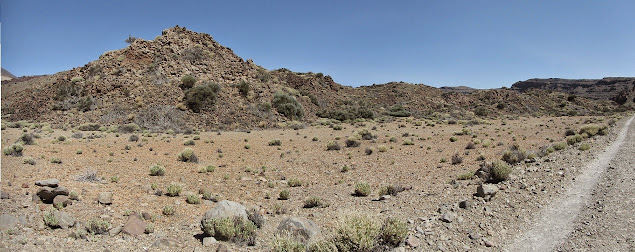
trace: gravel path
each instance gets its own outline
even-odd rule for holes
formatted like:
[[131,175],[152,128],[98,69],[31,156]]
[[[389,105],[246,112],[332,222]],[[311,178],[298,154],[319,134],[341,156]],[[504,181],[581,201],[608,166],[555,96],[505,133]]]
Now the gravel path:
[[[633,242],[633,230],[635,218],[634,203],[634,189],[631,183],[635,181],[633,170],[635,147],[634,130],[630,126],[634,117],[630,117],[619,133],[617,139],[597,158],[587,165],[575,181],[563,195],[543,210],[536,221],[527,232],[522,234],[503,249],[509,251],[542,251],[565,250],[632,251],[634,247]],[[608,172],[602,173],[609,168]]]

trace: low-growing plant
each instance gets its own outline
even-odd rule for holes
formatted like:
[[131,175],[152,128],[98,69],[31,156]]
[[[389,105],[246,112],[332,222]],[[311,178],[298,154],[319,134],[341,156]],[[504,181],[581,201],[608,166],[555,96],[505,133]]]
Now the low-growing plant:
[[201,200],[199,196],[197,195],[191,194],[187,196],[186,202],[190,204],[200,204],[201,202]]
[[568,146],[569,145],[573,145],[579,142],[582,142],[583,138],[583,136],[579,134],[577,134],[575,135],[569,136],[566,138]]
[[313,136],[312,141],[318,141],[319,140],[318,137],[314,137]]
[[356,137],[350,137],[346,139],[345,142],[346,147],[357,147],[361,144]]
[[180,185],[173,183],[166,188],[166,195],[172,197],[179,196],[182,190],[182,188]]
[[163,207],[162,213],[165,215],[169,216],[174,214],[175,213],[175,209],[174,207],[170,205],[167,205]]
[[493,182],[499,182],[504,181],[508,179],[510,174],[512,171],[512,167],[509,165],[503,162],[500,161],[496,161],[492,163],[492,165],[491,169]]
[[247,219],[253,223],[257,228],[261,228],[264,226],[265,222],[266,221],[264,216],[258,209],[254,208],[251,208],[247,210]]
[[393,247],[397,247],[401,242],[405,240],[406,236],[407,236],[408,230],[406,223],[398,219],[392,218],[387,218],[384,222],[380,230],[377,238],[379,244],[383,245],[387,245]]
[[325,202],[325,201],[318,197],[313,196],[308,198],[304,201],[304,203],[303,207],[306,208],[313,208],[317,207],[324,208],[329,206],[329,204]]
[[128,140],[130,142],[135,142],[139,141],[139,137],[136,135],[134,134],[130,136]]
[[216,166],[212,165],[207,165],[209,166],[205,166],[207,167],[205,168],[207,172],[214,172],[216,168]]
[[77,181],[84,182],[88,182],[95,183],[103,181],[101,180],[103,179],[99,176],[98,176],[96,171],[91,169],[86,169],[82,174],[77,177]]
[[363,197],[370,195],[371,191],[370,185],[369,184],[364,182],[360,182],[355,185],[354,195],[356,196]]
[[297,239],[293,236],[288,234],[277,234],[274,238],[271,245],[273,252],[303,252],[307,251],[304,243]]
[[104,234],[108,232],[111,227],[111,225],[108,221],[102,220],[91,220],[87,223],[86,227],[87,231],[92,234]]
[[398,193],[405,191],[405,188],[399,185],[387,185],[389,186],[385,186],[380,189],[379,194],[380,196],[387,195],[397,196]]
[[9,156],[7,155],[16,156],[22,156],[23,151],[23,147],[21,144],[17,143],[15,143],[10,146],[3,149],[3,154]]
[[352,216],[348,216],[339,223],[334,240],[336,246],[339,251],[371,251],[376,245],[376,240],[379,236],[381,227],[370,217],[359,215],[354,215]]
[[585,133],[590,137],[592,137],[596,135],[606,135],[608,131],[608,127],[606,125],[588,124],[589,125],[585,125],[580,128],[579,133],[581,135]]
[[327,143],[327,150],[340,150],[341,148],[341,147],[337,142],[331,141]]
[[404,140],[402,144],[405,145],[414,145],[414,142],[411,140]]
[[469,180],[473,178],[474,174],[474,172],[473,171],[470,171],[463,173],[457,176],[457,179],[460,180]]
[[456,142],[458,139],[456,137],[452,136],[452,138],[451,136],[449,140],[451,141],[449,142]]
[[235,216],[234,218],[227,217],[221,218],[203,220],[201,227],[205,235],[214,237],[220,240],[227,241],[232,241],[238,243],[246,243],[249,245],[255,245],[255,233],[257,228],[254,223],[243,217],[239,216]]
[[52,157],[50,160],[51,163],[57,164],[61,164],[62,162],[60,158],[58,157]]
[[36,163],[36,162],[33,158],[27,157],[29,158],[25,158],[23,161],[24,164],[35,165]]
[[112,176],[111,178],[111,182],[114,183],[118,183],[119,179],[119,177],[117,176]]
[[183,144],[186,146],[191,146],[195,145],[195,141],[191,139],[187,140],[185,140]]
[[302,186],[302,181],[296,178],[294,178],[287,181],[288,186],[293,187],[297,187]]
[[463,161],[463,157],[459,156],[459,154],[454,154],[451,159],[451,163],[452,165],[461,164]]
[[195,154],[193,150],[189,148],[187,148],[181,152],[178,157],[178,160],[184,162],[198,163],[198,158]]
[[552,146],[555,150],[562,150],[566,149],[567,145],[567,143],[561,142],[559,143],[557,143]]
[[277,199],[282,200],[288,200],[290,196],[290,194],[288,190],[284,190],[279,193],[279,198]]
[[145,234],[149,234],[154,233],[154,225],[152,223],[148,223],[145,228],[144,232]]
[[587,143],[583,143],[585,144],[581,144],[578,149],[582,151],[586,151],[590,149],[590,145]]
[[377,148],[378,151],[381,152],[385,152],[389,149],[384,145],[379,145]]
[[508,150],[504,151],[502,156],[502,160],[510,164],[515,164],[519,163],[523,161],[527,158],[527,154],[525,150],[521,149],[518,145],[512,145]]
[[244,146],[245,149],[249,149],[252,147],[248,144],[247,144],[245,145]]
[[153,176],[164,176],[165,172],[165,168],[157,164],[156,164],[150,167],[150,175]]
[[43,218],[45,224],[51,228],[55,229],[60,227],[59,221],[55,216],[53,211],[49,211],[49,212],[44,213]]
[[272,139],[274,140],[270,140],[268,143],[269,146],[281,146],[281,140],[277,139]]

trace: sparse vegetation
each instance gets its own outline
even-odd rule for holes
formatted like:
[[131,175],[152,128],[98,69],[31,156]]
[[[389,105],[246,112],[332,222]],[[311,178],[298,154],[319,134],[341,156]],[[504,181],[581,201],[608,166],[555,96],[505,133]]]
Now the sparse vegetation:
[[454,154],[456,155],[453,155],[451,159],[451,163],[452,165],[461,164],[463,161],[463,157],[459,156],[459,154]]
[[217,94],[220,89],[219,85],[214,83],[210,83],[205,85],[197,86],[187,90],[185,93],[185,99],[184,97],[185,104],[189,109],[198,114],[202,109],[211,106],[215,104],[217,98]]
[[172,197],[179,196],[182,190],[182,188],[180,185],[173,183],[166,188],[166,195]]
[[313,208],[317,207],[324,208],[330,206],[324,200],[318,197],[313,196],[308,198],[304,201],[304,203],[303,207],[306,208]]
[[473,171],[470,171],[463,173],[457,176],[457,179],[460,180],[469,180],[473,178],[474,174],[474,172]]
[[94,234],[107,234],[111,227],[111,224],[107,221],[103,220],[91,220],[86,224],[86,228],[89,233]]
[[561,142],[559,143],[557,143],[552,146],[553,148],[554,149],[560,151],[558,150],[562,150],[566,149],[567,145],[567,143]]
[[585,144],[581,144],[578,149],[582,151],[586,151],[590,149],[590,145],[587,143],[583,143]]
[[24,147],[20,144],[16,143],[10,146],[3,149],[3,154],[9,156],[7,155],[16,156],[22,156],[23,148]]
[[198,158],[195,154],[193,150],[189,148],[185,148],[180,154],[179,153],[178,160],[184,162],[198,163]]
[[494,182],[499,182],[507,180],[509,178],[509,174],[512,172],[512,168],[508,164],[498,161],[496,161],[491,164],[491,168],[492,178]]
[[201,202],[201,198],[197,195],[191,194],[187,196],[186,202],[190,204],[200,204]]
[[269,146],[281,146],[281,140],[277,139],[272,139],[274,140],[270,140],[268,143]]
[[289,119],[294,120],[301,119],[304,115],[304,111],[303,107],[296,99],[296,98],[290,95],[281,93],[275,93],[272,102],[273,107],[280,113],[284,115]]
[[170,205],[167,205],[163,207],[162,213],[165,215],[169,216],[174,214],[175,212],[175,211],[174,207]]
[[327,150],[340,150],[341,148],[341,147],[337,142],[331,141],[327,143]]
[[288,200],[290,196],[290,194],[288,190],[284,190],[279,193],[279,198],[277,199],[284,200]]
[[302,186],[303,183],[298,179],[296,178],[294,178],[287,181],[288,186],[293,187],[297,187]]
[[525,150],[521,149],[518,145],[514,145],[504,152],[503,151],[502,160],[510,164],[515,164],[519,163],[523,161],[527,158],[527,154]]
[[245,243],[248,245],[255,245],[255,235],[257,227],[254,223],[243,217],[237,216],[233,218],[228,217],[215,219],[208,219],[202,223],[202,229],[205,235],[214,237],[220,240],[227,241],[231,241],[237,243]]
[[58,228],[60,227],[59,222],[59,220],[55,217],[53,212],[51,211],[44,213],[43,218],[45,225],[49,226],[51,228]]
[[371,191],[370,185],[369,184],[364,182],[360,182],[355,185],[355,189],[354,194],[355,196],[364,197],[370,195]]
[[153,176],[164,176],[165,172],[165,168],[164,167],[157,164],[150,166],[150,175]]

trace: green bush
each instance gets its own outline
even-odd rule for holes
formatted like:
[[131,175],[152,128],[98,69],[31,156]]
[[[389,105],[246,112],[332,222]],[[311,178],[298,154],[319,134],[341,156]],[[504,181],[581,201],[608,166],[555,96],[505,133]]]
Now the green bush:
[[404,107],[400,105],[393,105],[389,110],[388,115],[395,117],[407,117],[411,116],[411,114],[408,110],[407,112]]
[[608,128],[606,125],[588,124],[589,125],[585,125],[580,128],[579,133],[581,135],[585,133],[590,137],[592,137],[596,135],[606,135],[607,133]]
[[354,195],[356,196],[365,197],[369,195],[370,195],[371,191],[370,185],[367,183],[360,183],[362,182],[355,184],[355,188]]
[[334,243],[339,251],[371,251],[376,245],[376,238],[379,237],[380,231],[380,226],[370,217],[358,215],[360,216],[350,216],[343,220],[339,225],[336,232],[336,236],[334,238]]
[[78,110],[84,112],[89,111],[94,103],[93,97],[91,96],[87,96],[83,97],[78,101],[77,106]]
[[519,163],[523,161],[527,158],[527,154],[525,150],[521,149],[518,145],[514,145],[504,152],[503,151],[502,160],[510,164],[515,164]]
[[102,220],[91,220],[87,223],[86,227],[87,231],[92,234],[104,234],[108,232],[111,227],[111,225],[108,221]]
[[191,110],[196,113],[198,113],[204,108],[215,104],[219,87],[217,84],[212,83],[207,85],[197,86],[190,89],[185,92],[185,105]]
[[559,150],[557,151],[566,149],[567,145],[566,143],[562,142],[558,143],[557,143],[553,145],[553,149],[557,150]]
[[574,144],[582,141],[583,140],[583,136],[579,134],[577,134],[575,135],[569,136],[566,138],[568,146],[569,145],[574,145]]
[[186,202],[190,204],[200,204],[201,202],[200,196],[191,194],[187,196]]
[[290,196],[290,194],[288,190],[284,190],[279,193],[279,198],[277,199],[284,200],[288,200]]
[[275,107],[278,112],[284,115],[288,118],[292,120],[301,119],[304,115],[303,107],[296,99],[296,98],[290,95],[279,93],[275,93],[272,102],[273,107]]
[[179,196],[182,190],[182,188],[180,185],[172,183],[166,189],[166,195],[172,197]]
[[295,178],[291,179],[287,181],[288,186],[293,187],[298,187],[302,185],[302,183],[299,179]]
[[328,204],[320,198],[318,197],[310,197],[304,201],[304,203],[303,207],[306,208],[313,208],[317,207],[324,208],[329,206],[329,204]]
[[179,153],[178,160],[184,162],[198,163],[198,158],[195,154],[193,150],[189,148],[185,148],[180,154]]
[[10,146],[3,149],[3,154],[6,155],[18,156],[22,156],[23,148],[22,144],[16,143]]
[[250,88],[250,87],[249,83],[243,80],[243,81],[240,82],[238,86],[239,92],[241,95],[246,97],[248,95]]
[[450,139],[450,142],[456,142],[458,140],[455,136],[451,136],[453,137],[450,137],[449,141]]
[[306,247],[304,243],[300,241],[299,241],[292,236],[290,235],[276,235],[273,240],[271,245],[272,249],[273,252],[304,252],[306,251]]
[[23,134],[18,138],[17,142],[22,144],[25,145],[31,145],[35,144],[34,137],[35,137],[32,133],[30,134]]
[[336,142],[331,141],[327,143],[327,150],[340,150],[341,148],[341,146]]
[[225,218],[211,219],[202,222],[202,229],[205,235],[214,237],[220,240],[231,241],[238,243],[246,243],[249,245],[255,245],[256,225],[244,217],[236,216],[234,218],[226,217]]
[[508,164],[498,161],[494,161],[496,162],[493,162],[491,167],[492,179],[495,182],[499,182],[507,180],[509,177],[510,172],[511,174],[512,168]]
[[100,127],[100,125],[96,123],[88,123],[86,124],[82,124],[78,126],[78,130],[83,131],[98,131]]
[[176,212],[175,211],[174,207],[170,205],[165,205],[162,211],[162,213],[165,215],[172,215]]
[[46,212],[43,216],[44,223],[48,226],[52,228],[60,228],[59,221],[54,215],[52,211],[48,211],[50,212]]
[[275,140],[270,140],[268,143],[269,146],[281,146],[281,140],[277,139],[273,139]]
[[192,76],[190,75],[186,75],[181,78],[181,81],[180,88],[184,90],[189,89],[191,89],[195,84],[197,80]]
[[469,180],[473,178],[474,174],[474,172],[473,171],[470,171],[463,173],[457,176],[457,179],[460,180]]
[[388,245],[393,247],[397,247],[407,236],[408,230],[406,223],[397,219],[391,218],[387,218],[383,224],[379,232],[379,243],[382,244]]
[[190,139],[189,140],[185,140],[183,144],[186,146],[190,146],[195,145],[195,141]]
[[373,111],[367,108],[362,107],[358,107],[354,108],[350,107],[342,109],[334,110],[326,110],[328,109],[321,110],[316,113],[317,116],[323,118],[328,118],[337,120],[342,121],[352,121],[360,118],[369,119],[374,119],[375,116]]
[[345,141],[346,148],[347,147],[356,147],[360,146],[361,143],[357,140],[359,139],[355,137],[348,137]]
[[587,143],[583,143],[585,144],[581,144],[578,149],[582,151],[586,151],[590,149],[590,145]]
[[153,176],[164,176],[165,172],[165,168],[157,164],[156,164],[152,166],[151,165],[150,171],[150,175]]

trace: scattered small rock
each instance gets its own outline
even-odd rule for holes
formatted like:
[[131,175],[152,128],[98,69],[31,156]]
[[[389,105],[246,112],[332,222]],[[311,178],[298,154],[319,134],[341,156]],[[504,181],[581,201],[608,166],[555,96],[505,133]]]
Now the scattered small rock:
[[10,197],[9,193],[5,192],[0,192],[0,199],[9,199]]
[[409,235],[406,239],[406,244],[409,246],[413,248],[416,248],[420,246],[420,239],[413,235]]
[[61,204],[64,208],[65,207],[69,205],[72,205],[72,201],[68,196],[64,195],[57,195],[53,200],[54,207],[55,206],[57,206]]
[[58,220],[59,224],[59,225],[62,229],[66,229],[74,226],[76,222],[75,218],[70,214],[66,212],[57,210],[53,212],[53,216]]
[[213,245],[219,242],[213,237],[205,237],[202,242],[203,246],[208,247]]
[[477,196],[479,197],[483,197],[483,198],[487,196],[492,197],[497,193],[498,189],[499,188],[495,185],[491,184],[481,184],[477,189]]
[[440,220],[444,222],[449,223],[453,222],[456,218],[456,214],[448,211],[448,212],[445,213],[441,215]]
[[108,205],[112,204],[112,199],[113,193],[111,192],[102,192],[99,194],[98,201],[101,204]]
[[463,209],[467,209],[471,207],[473,204],[472,202],[468,200],[464,200],[464,201],[459,202],[459,207]]

